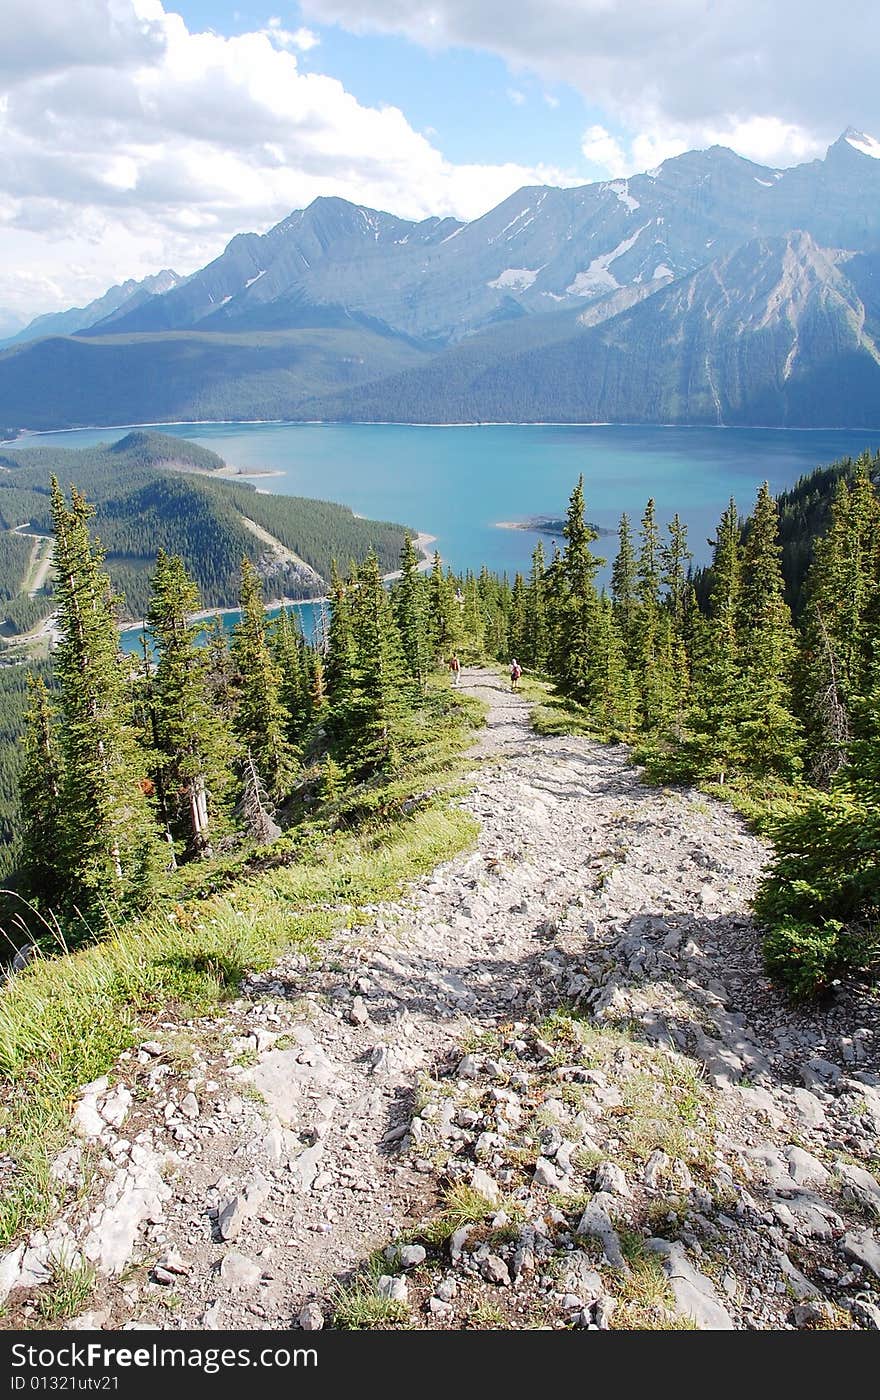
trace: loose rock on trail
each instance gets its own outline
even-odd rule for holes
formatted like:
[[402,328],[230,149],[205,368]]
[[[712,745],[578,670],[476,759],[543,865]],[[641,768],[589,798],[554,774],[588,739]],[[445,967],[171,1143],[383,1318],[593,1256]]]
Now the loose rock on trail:
[[[876,998],[847,988],[829,1006],[797,1011],[765,978],[749,903],[767,851],[733,811],[695,791],[646,787],[624,747],[534,733],[527,703],[486,670],[464,669],[461,687],[488,703],[488,721],[474,748],[475,781],[462,802],[481,824],[477,848],[436,869],[400,902],[371,909],[371,926],[329,940],[317,965],[297,955],[244,982],[241,999],[210,1021],[162,1024],[106,1078],[82,1089],[68,1147],[55,1162],[59,1217],[0,1261],[0,1286],[17,1325],[26,1325],[55,1258],[90,1260],[102,1279],[91,1310],[68,1327],[275,1328],[357,1325],[357,1299],[369,1298],[369,1321],[457,1329],[467,1326],[780,1328],[880,1327],[880,1046]],[[75,1205],[86,1162],[97,1156],[98,1170],[82,1201]]]

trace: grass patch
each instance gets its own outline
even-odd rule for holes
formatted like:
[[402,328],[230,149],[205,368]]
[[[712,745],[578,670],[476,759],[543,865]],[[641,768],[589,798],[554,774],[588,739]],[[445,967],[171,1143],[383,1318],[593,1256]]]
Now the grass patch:
[[379,1278],[384,1274],[392,1272],[380,1254],[376,1254],[371,1259],[365,1271],[353,1279],[351,1283],[337,1285],[332,1300],[334,1325],[341,1330],[385,1330],[402,1327],[410,1327],[412,1323],[409,1305],[401,1301],[380,1296],[377,1290]]
[[532,704],[531,721],[534,731],[543,736],[577,735],[602,740],[606,740],[623,737],[605,733],[587,709],[559,692],[552,683],[533,675],[524,675],[519,682],[519,691]]
[[94,1291],[97,1276],[94,1268],[84,1261],[76,1266],[68,1264],[62,1258],[52,1262],[52,1281],[39,1292],[37,1303],[38,1314],[45,1322],[56,1323],[75,1317],[84,1311]]
[[506,1329],[508,1325],[505,1316],[499,1307],[482,1301],[469,1312],[467,1320],[468,1327],[480,1330],[487,1330]]
[[611,1320],[612,1330],[696,1330],[696,1325],[691,1319],[674,1317],[674,1295],[658,1256],[647,1249],[642,1238],[634,1232],[623,1230],[620,1234],[621,1248],[629,1268],[628,1274],[618,1273],[615,1286],[617,1305]]
[[[229,883],[225,864],[218,875],[222,893],[202,893],[211,884],[211,869],[197,869],[199,894],[113,928],[108,937],[64,956],[38,958],[6,984],[0,1004],[0,1151],[14,1159],[18,1170],[0,1204],[0,1245],[45,1221],[56,1188],[49,1181],[49,1163],[66,1138],[72,1099],[79,1087],[109,1070],[122,1050],[136,1043],[147,1026],[170,1011],[186,1019],[214,1012],[225,1000],[236,997],[244,973],[269,969],[283,951],[293,948],[313,956],[325,937],[365,919],[360,907],[398,898],[408,884],[474,843],[477,823],[448,799],[461,783],[461,755],[471,737],[471,721],[482,708],[455,696],[440,732],[431,734],[407,774],[386,788],[387,803],[352,827],[318,819],[280,841],[281,855],[268,868],[244,873]],[[405,791],[420,799],[406,811]],[[426,798],[425,783],[439,776]]]
[[418,1238],[433,1247],[439,1248],[460,1228],[466,1224],[480,1225],[502,1208],[500,1204],[493,1203],[467,1183],[459,1182],[450,1187],[445,1194],[444,1207],[440,1214],[419,1227]]

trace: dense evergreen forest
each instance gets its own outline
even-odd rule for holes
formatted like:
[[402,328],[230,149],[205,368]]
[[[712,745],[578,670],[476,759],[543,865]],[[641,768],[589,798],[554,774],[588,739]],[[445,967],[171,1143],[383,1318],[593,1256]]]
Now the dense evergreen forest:
[[[33,599],[21,598],[20,589],[34,539],[10,533],[25,524],[34,534],[52,534],[50,475],[77,486],[95,506],[94,528],[101,540],[111,581],[125,601],[125,617],[139,619],[145,615],[150,596],[149,577],[158,547],[180,556],[200,587],[204,607],[227,607],[236,603],[241,557],[253,555],[271,596],[307,597],[322,593],[333,558],[361,557],[372,547],[385,573],[395,567],[404,531],[402,526],[359,519],[347,507],[319,500],[258,493],[252,484],[207,476],[226,465],[218,455],[187,441],[158,433],[134,431],[112,445],[85,449],[31,448],[0,451],[0,563],[0,605],[7,631],[26,631],[55,607],[49,587]],[[269,532],[282,548],[258,541],[252,525]]]
[[[452,657],[510,659],[555,682],[577,724],[601,739],[632,742],[649,778],[662,782],[706,783],[761,812],[778,854],[756,897],[768,966],[797,996],[821,993],[841,974],[876,972],[880,910],[880,496],[877,458],[867,455],[804,479],[777,501],[764,485],[745,523],[733,499],[719,520],[701,606],[691,571],[686,529],[677,514],[663,531],[649,500],[637,529],[621,518],[609,593],[597,591],[596,533],[587,520],[582,478],[572,493],[560,548],[548,559],[539,540],[528,576],[453,575],[436,556],[430,574],[420,574],[413,539],[405,536],[398,580],[387,589],[375,550],[343,574],[332,566],[330,627],[320,646],[307,644],[288,612],[267,623],[260,572],[245,558],[238,578],[241,618],[229,641],[218,627],[205,646],[192,617],[202,599],[181,558],[161,548],[152,570],[147,615],[156,658],[126,659],[117,650],[117,607],[86,499],[53,483],[50,500],[61,633],[49,688],[43,675],[29,679],[16,864],[20,891],[61,921],[67,942],[174,892],[191,868],[205,889],[227,853],[273,844],[312,810],[331,810],[344,793],[346,820],[383,798],[388,780],[403,770],[439,712],[438,670]],[[815,536],[811,551],[800,549],[801,532]],[[797,621],[786,592],[800,600]]]

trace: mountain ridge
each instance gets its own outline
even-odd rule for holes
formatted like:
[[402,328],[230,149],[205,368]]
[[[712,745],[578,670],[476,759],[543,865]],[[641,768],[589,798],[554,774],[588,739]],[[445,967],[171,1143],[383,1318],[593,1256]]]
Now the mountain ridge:
[[[416,221],[324,196],[261,233],[238,233],[212,263],[161,291],[143,285],[91,321],[76,335],[21,342],[0,352],[0,420],[31,428],[132,421],[376,416],[409,421],[582,421],[707,422],[829,427],[879,425],[876,267],[880,241],[880,142],[849,127],[822,158],[782,170],[756,164],[723,147],[683,153],[644,174],[568,188],[526,186],[468,224],[438,217]],[[536,356],[566,340],[572,341],[561,368],[565,395]],[[468,389],[454,417],[437,378],[446,369]],[[652,398],[646,389],[659,367],[646,368],[640,334],[657,347],[662,382]],[[479,361],[479,386],[461,368]],[[744,320],[723,312],[725,295]],[[823,402],[830,417],[814,421]],[[636,338],[622,345],[620,329]]]

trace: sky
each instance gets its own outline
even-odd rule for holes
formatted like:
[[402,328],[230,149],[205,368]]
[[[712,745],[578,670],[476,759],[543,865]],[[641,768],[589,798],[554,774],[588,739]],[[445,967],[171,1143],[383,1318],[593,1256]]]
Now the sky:
[[333,194],[408,217],[480,215],[525,183],[577,184],[635,173],[687,149],[723,144],[760,163],[781,167],[819,156],[848,125],[880,135],[880,90],[874,70],[880,39],[880,5],[868,0],[669,0],[266,0],[183,0],[176,7],[158,0],[0,0],[0,334],[39,313],[87,303],[114,283],[170,267],[185,275],[212,259],[238,231],[262,231],[319,195]]

